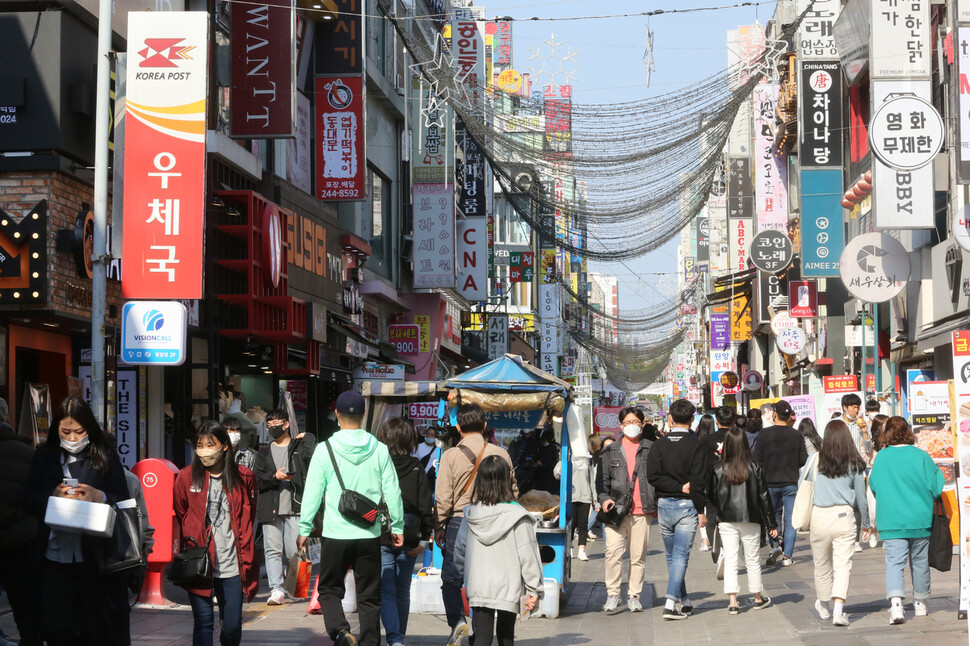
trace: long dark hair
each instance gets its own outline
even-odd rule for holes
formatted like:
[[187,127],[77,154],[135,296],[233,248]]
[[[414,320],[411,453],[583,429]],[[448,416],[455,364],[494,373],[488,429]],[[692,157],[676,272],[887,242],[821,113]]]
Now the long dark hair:
[[484,505],[492,505],[514,502],[511,467],[503,458],[497,455],[492,455],[483,459],[475,479],[471,499],[473,503],[480,503]]
[[715,420],[713,416],[709,414],[705,414],[700,419],[696,428],[696,435],[698,439],[702,438],[715,432]]
[[883,432],[889,416],[882,414],[877,414],[872,419],[870,427],[870,437],[876,451],[880,450],[884,447],[883,442]]
[[763,428],[763,420],[759,409],[752,409],[746,412],[746,427],[741,427],[746,431],[752,433],[759,433]]
[[822,439],[818,434],[814,423],[811,419],[806,417],[801,420],[798,425],[798,429],[802,436],[810,441],[817,451],[820,450],[822,443]]
[[68,418],[73,419],[86,431],[90,443],[86,451],[92,467],[102,476],[106,475],[110,468],[111,459],[116,457],[116,449],[111,443],[109,437],[102,429],[88,403],[76,396],[70,396],[63,400],[54,415],[47,437],[46,446],[50,456],[60,456],[60,441],[59,428],[61,421]]
[[724,438],[721,455],[722,471],[725,478],[731,485],[739,485],[747,481],[750,476],[750,463],[751,455],[745,432],[735,426],[727,431]]
[[825,428],[823,441],[819,453],[818,464],[819,472],[823,475],[830,478],[836,478],[863,472],[866,467],[866,463],[861,457],[854,443],[848,427],[842,419],[828,421]]
[[[222,483],[227,494],[231,492],[238,486],[243,486],[236,462],[233,447],[226,430],[220,423],[214,420],[210,420],[203,423],[197,431],[195,444],[196,448],[202,438],[212,437],[227,448],[223,455]],[[192,482],[195,489],[201,491],[205,482],[206,470],[197,453],[192,458]]]

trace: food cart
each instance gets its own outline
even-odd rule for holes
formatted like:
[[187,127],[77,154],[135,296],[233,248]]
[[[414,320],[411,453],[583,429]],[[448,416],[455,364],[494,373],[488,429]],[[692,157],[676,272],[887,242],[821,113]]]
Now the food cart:
[[[508,354],[439,383],[439,392],[450,423],[454,423],[455,408],[462,403],[477,403],[489,415],[533,411],[539,411],[562,419],[561,450],[560,457],[563,467],[561,471],[558,513],[554,515],[554,522],[542,522],[537,530],[544,577],[547,587],[552,582],[558,592],[568,584],[570,572],[571,517],[571,470],[568,466],[573,452],[588,455],[585,430],[578,407],[571,405],[568,383],[531,365],[517,355]],[[519,417],[504,415],[503,424],[513,423],[519,418],[521,428],[529,428],[536,423],[527,416]],[[554,609],[547,603],[543,615],[558,616],[558,600]]]

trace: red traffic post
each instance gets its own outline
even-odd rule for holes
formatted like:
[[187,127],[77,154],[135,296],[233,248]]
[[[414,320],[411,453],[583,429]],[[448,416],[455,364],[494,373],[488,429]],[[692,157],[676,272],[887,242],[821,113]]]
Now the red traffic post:
[[131,471],[139,478],[141,484],[150,522],[155,529],[153,550],[149,556],[146,575],[138,600],[140,604],[168,606],[173,604],[164,595],[164,569],[172,562],[174,554],[179,550],[180,534],[174,511],[174,485],[179,469],[169,460],[151,458],[143,460],[135,464]]

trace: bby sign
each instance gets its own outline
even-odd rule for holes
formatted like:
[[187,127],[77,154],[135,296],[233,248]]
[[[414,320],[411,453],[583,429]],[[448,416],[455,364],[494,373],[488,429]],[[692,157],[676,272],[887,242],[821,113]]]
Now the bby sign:
[[128,44],[132,53],[127,67],[127,87],[124,172],[126,180],[122,253],[122,294],[124,298],[197,299],[202,298],[206,111],[208,52],[208,14],[204,12],[132,12],[129,16]]

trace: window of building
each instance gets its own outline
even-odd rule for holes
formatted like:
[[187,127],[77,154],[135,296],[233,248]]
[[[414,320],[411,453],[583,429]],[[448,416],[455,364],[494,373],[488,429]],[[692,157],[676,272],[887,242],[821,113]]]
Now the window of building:
[[368,167],[368,181],[370,189],[370,220],[369,243],[372,248],[372,255],[367,264],[368,267],[384,277],[391,278],[391,266],[393,235],[393,208],[391,182],[374,169]]
[[366,31],[368,56],[382,75],[388,76],[388,30],[388,22],[378,4],[377,0],[367,0],[367,18]]

